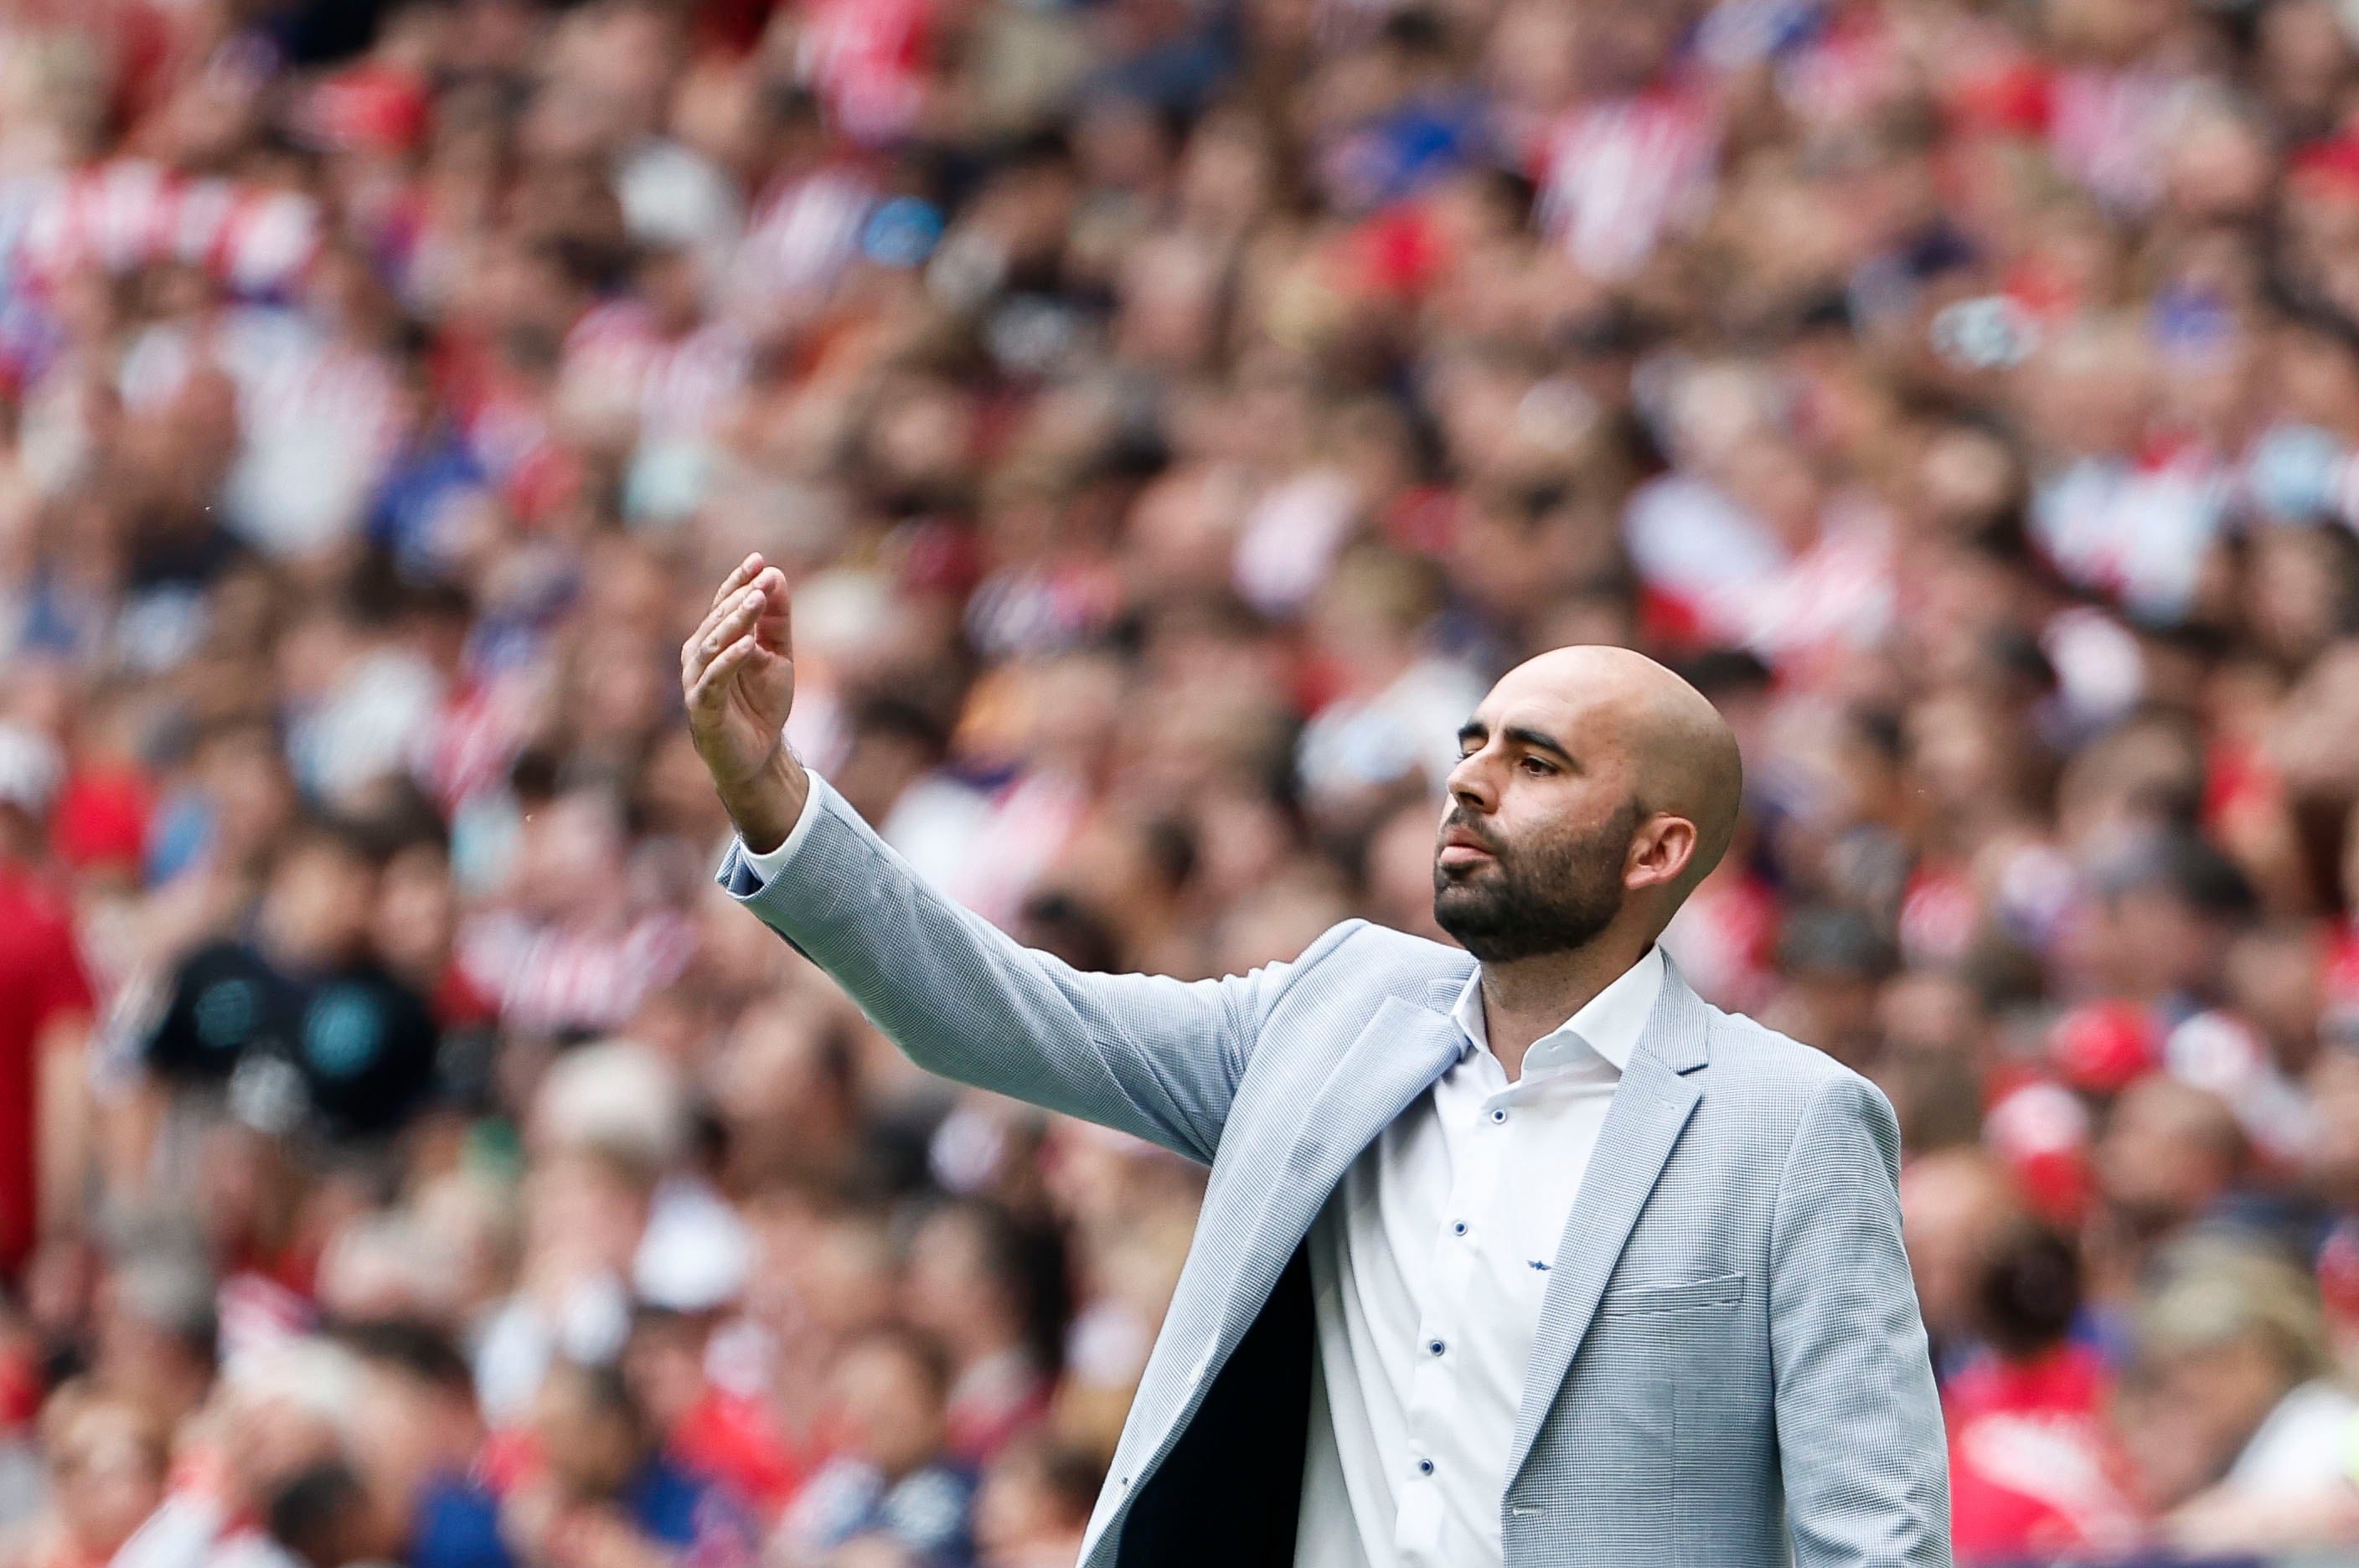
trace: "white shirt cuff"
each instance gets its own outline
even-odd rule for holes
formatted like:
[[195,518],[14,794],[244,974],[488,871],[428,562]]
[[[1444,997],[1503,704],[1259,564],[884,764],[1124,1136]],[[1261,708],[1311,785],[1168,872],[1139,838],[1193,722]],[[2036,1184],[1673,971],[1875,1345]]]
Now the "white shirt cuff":
[[758,853],[744,850],[740,862],[762,886],[767,886],[793,857],[806,838],[820,811],[824,785],[817,774],[806,768],[810,784],[805,803],[790,833],[781,844],[768,852]]

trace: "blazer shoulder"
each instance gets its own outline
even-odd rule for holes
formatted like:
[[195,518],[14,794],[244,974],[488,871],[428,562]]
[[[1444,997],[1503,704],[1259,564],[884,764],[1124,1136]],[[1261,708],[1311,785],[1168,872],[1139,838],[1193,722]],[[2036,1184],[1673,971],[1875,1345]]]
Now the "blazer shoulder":
[[1712,1088],[1706,1098],[1720,1097],[1723,1109],[1717,1124],[1758,1160],[1775,1163],[1782,1191],[1809,1127],[1864,1129],[1870,1140],[1882,1147],[1886,1177],[1897,1178],[1897,1122],[1886,1096],[1873,1082],[1824,1052],[1741,1015],[1715,1012],[1712,1039]]
[[1462,950],[1357,918],[1330,928],[1303,951],[1286,977],[1282,995],[1316,996],[1322,1003],[1360,996],[1372,1007],[1389,995],[1412,1003],[1430,1002],[1430,989],[1439,981],[1460,985],[1473,969],[1473,960]]
[[1414,987],[1439,980],[1462,981],[1474,970],[1474,959],[1461,948],[1355,918],[1329,931],[1315,947],[1338,939],[1350,941],[1354,966],[1373,973],[1381,983]]
[[1796,1040],[1742,1014],[1727,1012],[1709,1007],[1714,1077],[1804,1105],[1815,1100],[1838,1083],[1881,1095],[1872,1082],[1821,1050]]

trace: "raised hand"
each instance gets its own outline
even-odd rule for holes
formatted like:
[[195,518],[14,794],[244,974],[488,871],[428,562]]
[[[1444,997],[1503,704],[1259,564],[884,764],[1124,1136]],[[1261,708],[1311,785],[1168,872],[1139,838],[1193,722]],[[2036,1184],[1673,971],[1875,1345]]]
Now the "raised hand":
[[723,583],[703,622],[682,647],[681,676],[691,738],[747,848],[759,853],[783,843],[803,808],[809,779],[784,744],[782,731],[792,706],[794,675],[790,654],[789,593],[783,575],[756,554],[749,555]]

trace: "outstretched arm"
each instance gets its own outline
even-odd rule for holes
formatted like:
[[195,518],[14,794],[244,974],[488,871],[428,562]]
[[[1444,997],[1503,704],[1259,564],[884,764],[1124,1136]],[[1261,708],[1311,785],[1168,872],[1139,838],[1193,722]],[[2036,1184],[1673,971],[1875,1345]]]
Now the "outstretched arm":
[[1824,1086],[1805,1113],[1787,1159],[1771,1239],[1770,1312],[1777,1434],[1796,1568],[1948,1568],[1951,1562],[1945,1440],[1926,1339],[1901,1239],[1897,1188],[1898,1135],[1896,1116],[1880,1092],[1848,1073]]
[[[793,697],[785,581],[754,555],[724,582],[705,623],[683,648],[683,676],[692,735],[741,836],[720,870],[723,886],[839,982],[875,1023],[929,1071],[1139,1135],[1192,1159],[1210,1162],[1260,1022],[1297,966],[1275,965],[1241,978],[1190,983],[1153,976],[1087,975],[1022,945],[935,890],[786,749],[780,736]],[[1349,932],[1344,927],[1315,947],[1303,963]]]

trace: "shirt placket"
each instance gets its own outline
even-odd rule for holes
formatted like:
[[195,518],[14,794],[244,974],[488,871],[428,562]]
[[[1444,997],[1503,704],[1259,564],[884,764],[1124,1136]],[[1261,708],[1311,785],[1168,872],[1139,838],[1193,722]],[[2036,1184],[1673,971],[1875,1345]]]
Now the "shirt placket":
[[1464,1464],[1464,1450],[1453,1441],[1454,1422],[1463,1419],[1461,1338],[1473,1327],[1469,1311],[1486,1292],[1479,1289],[1483,1274],[1495,1266],[1497,1248],[1515,1247],[1498,1206],[1506,1149],[1506,1120],[1517,1094],[1494,1063],[1468,1063],[1472,1071],[1485,1072],[1488,1090],[1475,1104],[1475,1120],[1451,1140],[1451,1184],[1433,1243],[1432,1289],[1424,1294],[1406,1412],[1409,1452],[1399,1458],[1407,1467],[1397,1512],[1395,1546],[1407,1564],[1442,1564],[1447,1488],[1469,1479],[1454,1472]]

